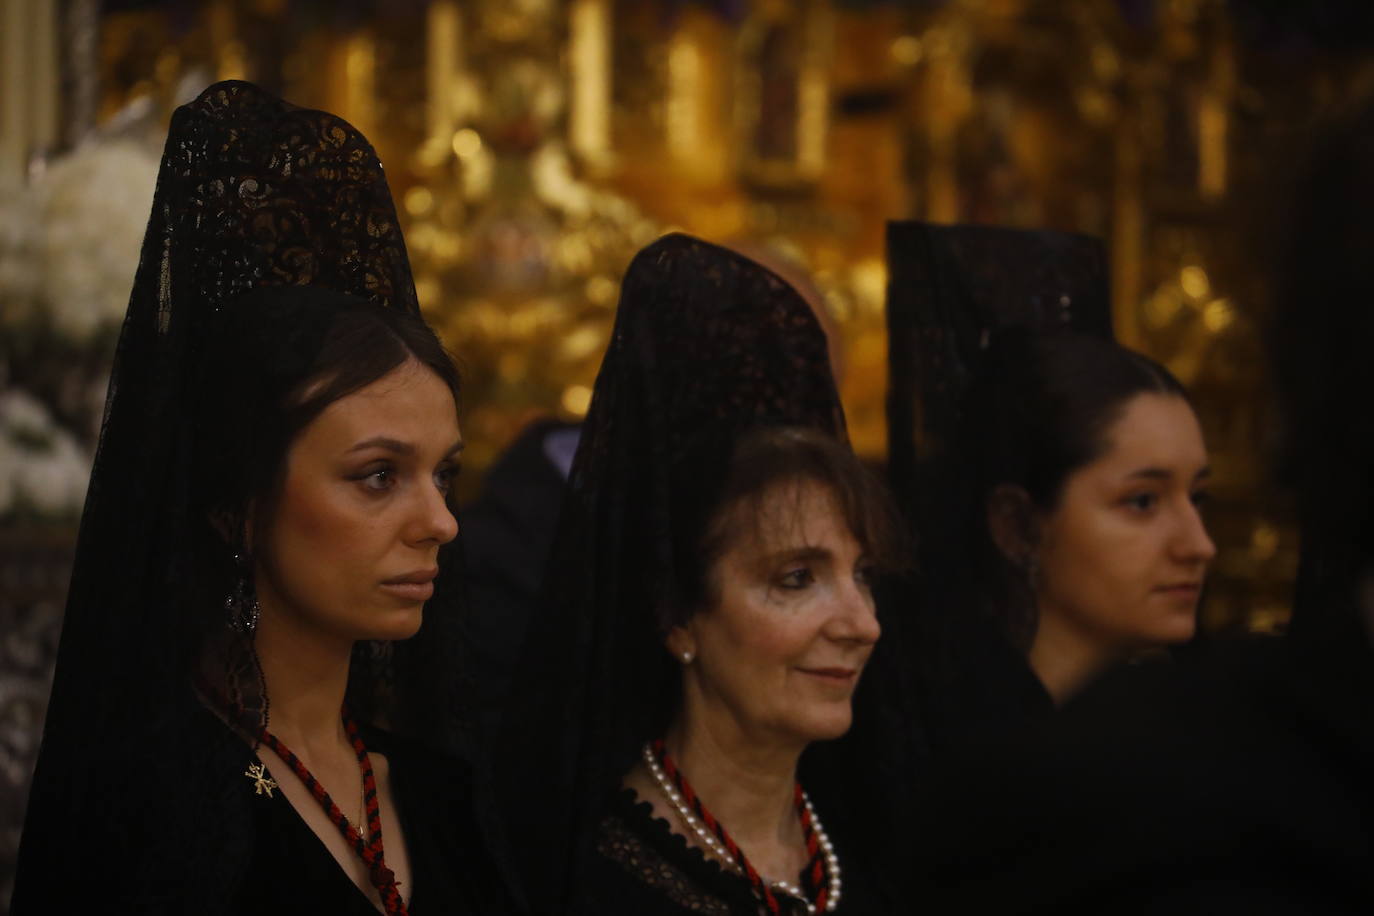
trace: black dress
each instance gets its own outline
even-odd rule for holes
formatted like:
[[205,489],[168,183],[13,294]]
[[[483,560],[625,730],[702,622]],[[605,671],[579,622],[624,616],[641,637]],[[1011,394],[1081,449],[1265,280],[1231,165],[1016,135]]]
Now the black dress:
[[[716,916],[756,916],[764,911],[745,876],[725,868],[691,844],[632,790],[623,788],[613,799],[599,825],[593,857],[582,880],[572,912],[580,914],[712,914]],[[893,912],[859,862],[851,862],[839,848],[845,886],[834,914],[877,914]],[[785,916],[806,916],[804,903],[785,894],[776,896]]]
[[1171,665],[1121,670],[1072,700],[1060,714],[1017,742],[1010,740],[927,785],[932,803],[921,812],[932,879],[928,900],[934,912],[1199,914],[1204,913],[1325,914],[1370,913],[1374,907],[1374,759],[1374,651],[1366,636],[1351,626],[1347,636],[1317,641],[1272,638],[1204,647]]
[[[406,837],[411,870],[411,887],[401,889],[411,916],[456,913],[492,914],[514,912],[496,868],[480,838],[470,771],[465,762],[447,757],[378,729],[361,729],[369,753],[387,758],[393,800]],[[379,912],[369,898],[350,878],[284,794],[256,795],[249,779],[241,777],[232,786],[251,823],[252,848],[246,868],[235,891],[230,912],[247,914],[312,912],[364,916]],[[221,723],[207,712],[204,728],[225,730]],[[269,755],[268,770],[280,763]]]

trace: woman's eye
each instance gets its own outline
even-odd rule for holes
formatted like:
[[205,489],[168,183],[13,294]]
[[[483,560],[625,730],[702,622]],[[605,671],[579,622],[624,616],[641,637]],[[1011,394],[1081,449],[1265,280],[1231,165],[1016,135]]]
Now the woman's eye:
[[1140,512],[1147,512],[1154,508],[1157,504],[1158,499],[1155,493],[1138,493],[1127,497],[1124,501],[1125,505],[1134,510]]
[[1204,489],[1191,494],[1191,500],[1196,507],[1201,507],[1208,503],[1210,499],[1210,493]]
[[854,575],[855,581],[861,585],[867,587],[872,585],[875,573],[875,568],[871,565],[866,564],[856,567]]
[[814,582],[814,576],[809,568],[804,567],[789,571],[782,575],[779,581],[781,586],[788,589],[803,589]]
[[364,488],[378,492],[386,491],[396,484],[396,475],[394,469],[387,467],[368,471],[357,478]]
[[452,465],[442,467],[435,472],[434,479],[436,486],[441,492],[445,493],[449,492],[459,471],[459,467]]

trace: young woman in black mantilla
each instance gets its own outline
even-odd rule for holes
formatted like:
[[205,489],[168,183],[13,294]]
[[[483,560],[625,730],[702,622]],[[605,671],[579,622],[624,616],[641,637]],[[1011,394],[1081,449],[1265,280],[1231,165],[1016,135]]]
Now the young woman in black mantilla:
[[1213,551],[1196,504],[1204,498],[1209,464],[1198,422],[1183,389],[1163,366],[1112,342],[1105,250],[1099,239],[1055,232],[895,221],[888,226],[889,474],[920,547],[920,576],[906,583],[900,602],[914,610],[905,654],[916,685],[916,738],[937,759],[1029,721],[1040,721],[1107,668],[1137,653],[1186,641],[1193,635],[1201,584]]
[[109,389],[106,414],[83,521],[52,698],[20,855],[13,912],[376,913],[500,913],[510,906],[478,830],[473,790],[465,763],[447,754],[459,729],[435,713],[456,708],[450,658],[457,526],[446,496],[462,445],[453,362],[420,316],[406,254],[382,169],[366,139],[336,116],[290,106],[243,82],[215,84],[174,115],[141,259]]
[[808,745],[845,736],[855,716],[854,696],[881,632],[870,584],[875,571],[901,562],[900,526],[882,490],[850,451],[821,328],[806,303],[776,275],[732,251],[674,234],[642,250],[627,271],[612,341],[603,362],[573,468],[542,610],[515,685],[496,770],[507,826],[520,840],[522,873],[538,912],[781,914],[890,912],[887,888],[868,847],[851,789],[860,781],[884,778],[877,759],[813,770],[803,760]]

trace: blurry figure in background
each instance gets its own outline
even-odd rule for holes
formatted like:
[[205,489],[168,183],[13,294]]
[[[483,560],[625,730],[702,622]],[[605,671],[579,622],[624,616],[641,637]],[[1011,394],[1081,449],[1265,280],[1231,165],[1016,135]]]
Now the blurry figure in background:
[[815,805],[800,788],[798,760],[808,743],[840,737],[850,727],[854,692],[881,631],[869,585],[874,570],[897,561],[901,530],[879,486],[849,450],[822,332],[806,303],[775,274],[728,250],[675,234],[642,250],[626,273],[613,339],[602,366],[580,443],[539,620],[516,676],[494,771],[507,827],[522,846],[520,868],[539,912],[608,913],[872,913],[892,911],[866,848],[850,846],[848,790],[870,773],[807,783]]
[[214,85],[173,115],[137,275],[120,339],[71,582],[53,689],[19,859],[13,912],[262,913],[503,912],[507,897],[484,845],[467,765],[453,756],[451,648],[456,644],[455,520],[446,497],[462,443],[456,408],[458,377],[451,358],[421,318],[406,253],[382,167],[364,136],[332,114],[293,107],[247,83]]
[[1374,536],[1374,362],[1368,355],[1374,336],[1374,276],[1367,267],[1374,240],[1374,108],[1368,105],[1321,137],[1299,174],[1281,226],[1285,250],[1273,339],[1274,367],[1285,415],[1285,476],[1298,492],[1303,530],[1302,569],[1290,636],[1205,645],[1173,665],[1123,670],[1085,692],[1038,732],[962,764],[931,786],[926,857],[934,876],[932,908],[1013,913],[1197,913],[1348,914],[1374,912]]
[[967,577],[953,583],[954,593],[973,603],[973,611],[995,619],[1014,644],[1027,654],[1030,667],[1056,705],[1112,664],[1142,650],[1186,642],[1193,637],[1204,574],[1215,551],[1198,510],[1210,469],[1200,427],[1181,385],[1158,363],[1101,338],[1067,331],[1041,333],[1010,331],[993,336],[966,396],[958,454],[964,465],[963,508],[948,538],[967,559],[945,573]]
[[464,584],[468,605],[459,625],[463,635],[460,676],[471,684],[465,693],[473,706],[459,715],[469,732],[466,739],[474,748],[489,736],[494,718],[505,698],[514,662],[539,605],[539,591],[557,529],[567,478],[580,436],[580,424],[544,418],[529,425],[487,471],[478,497],[462,510],[465,573]]

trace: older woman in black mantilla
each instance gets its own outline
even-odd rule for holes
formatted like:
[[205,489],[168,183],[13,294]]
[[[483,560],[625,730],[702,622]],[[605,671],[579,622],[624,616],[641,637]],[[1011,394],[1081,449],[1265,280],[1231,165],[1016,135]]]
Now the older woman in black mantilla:
[[421,318],[389,191],[372,148],[352,127],[330,114],[294,108],[245,83],[222,83],[175,114],[118,354],[79,544],[50,710],[21,852],[13,912],[502,912],[510,906],[483,844],[465,764],[445,753],[457,729],[430,712],[451,708],[453,684],[445,666],[455,604],[450,555],[458,530],[446,496],[462,444],[456,406],[458,377],[451,359]]
[[881,632],[869,583],[876,570],[901,562],[900,529],[882,489],[849,450],[821,330],[806,303],[773,273],[730,251],[681,235],[663,238],[640,253],[627,271],[613,340],[601,368],[577,457],[546,593],[549,602],[518,676],[498,771],[508,826],[522,838],[526,882],[547,894],[535,908],[576,913],[885,913],[884,891],[845,816],[847,786],[835,767],[814,780],[797,774],[804,749],[849,730],[855,690]]

